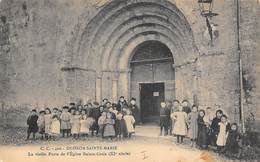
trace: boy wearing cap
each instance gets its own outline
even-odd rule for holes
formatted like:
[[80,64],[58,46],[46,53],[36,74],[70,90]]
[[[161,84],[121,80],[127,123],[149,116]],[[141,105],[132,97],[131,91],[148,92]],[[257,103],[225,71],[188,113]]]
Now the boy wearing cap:
[[168,108],[166,108],[166,104],[165,102],[161,102],[160,115],[160,135],[162,135],[163,128],[164,130],[164,134],[165,136],[168,135],[169,118],[170,112]]
[[120,96],[119,100],[117,104],[117,111],[122,112],[123,110],[124,105],[125,106],[129,106],[128,105],[124,97],[125,96]]
[[[140,115],[138,106],[136,104],[136,99],[135,98],[131,98],[129,106],[130,111],[131,111],[133,116],[135,120],[136,121],[134,122],[138,124],[140,120]],[[134,125],[135,128],[135,124]]]

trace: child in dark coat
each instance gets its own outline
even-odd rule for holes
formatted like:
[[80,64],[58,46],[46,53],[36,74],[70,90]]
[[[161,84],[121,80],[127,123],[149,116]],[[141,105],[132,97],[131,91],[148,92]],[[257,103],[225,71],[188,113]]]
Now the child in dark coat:
[[170,113],[169,109],[166,108],[166,104],[165,102],[161,102],[160,115],[160,134],[161,136],[164,130],[164,134],[165,136],[168,135],[169,117],[170,119],[169,115],[170,117]]
[[101,115],[99,107],[99,104],[96,102],[93,103],[93,108],[91,108],[90,113],[90,117],[94,118],[95,122],[93,124],[91,129],[92,133],[91,133],[93,137],[94,135],[94,131],[95,133],[95,135],[98,136],[99,131],[98,120]]
[[135,128],[135,125],[139,123],[140,121],[140,114],[138,106],[136,104],[136,99],[134,98],[132,98],[129,105],[129,108],[132,113],[133,117],[134,116],[136,123],[134,125]]
[[205,112],[204,110],[200,110],[199,112],[198,123],[198,138],[197,143],[201,149],[206,149],[208,146],[208,142],[207,127],[205,122],[204,121]]
[[122,112],[118,112],[117,116],[116,117],[116,121],[115,125],[116,131],[116,135],[118,140],[121,140],[123,136],[124,137],[127,136],[127,133],[125,121],[123,118],[123,116]]
[[212,121],[210,128],[211,129],[210,140],[210,145],[212,146],[216,146],[217,137],[218,133],[219,123],[221,122],[221,118],[223,114],[223,111],[222,110],[218,110],[216,111],[216,115],[215,117]]
[[123,111],[123,107],[128,107],[128,105],[124,97],[125,96],[121,96],[117,104],[117,111],[121,111],[122,112]]
[[33,134],[33,139],[35,139],[35,135],[38,131],[38,125],[37,123],[38,117],[36,109],[33,109],[30,114],[28,118],[27,119],[27,125],[29,126],[27,130],[27,139],[28,141],[32,132]]
[[230,157],[235,157],[239,158],[241,154],[242,149],[241,148],[242,143],[241,138],[241,136],[239,132],[238,131],[238,125],[235,123],[234,122],[231,126],[231,130],[229,131],[225,147],[225,154]]

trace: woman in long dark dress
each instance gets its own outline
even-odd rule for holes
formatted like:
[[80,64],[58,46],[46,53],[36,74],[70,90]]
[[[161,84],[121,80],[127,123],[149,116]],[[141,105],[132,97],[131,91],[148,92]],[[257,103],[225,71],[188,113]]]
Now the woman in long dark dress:
[[219,131],[219,123],[221,122],[221,118],[223,114],[223,111],[221,110],[217,110],[216,113],[216,115],[212,122],[211,126],[210,127],[211,131],[210,138],[210,145],[212,146],[216,146],[217,136],[217,135]]
[[205,111],[204,110],[200,110],[199,112],[198,123],[198,139],[197,143],[200,148],[202,149],[206,149],[208,146],[208,140],[207,129],[208,129],[206,125],[206,124],[203,119],[205,115]]

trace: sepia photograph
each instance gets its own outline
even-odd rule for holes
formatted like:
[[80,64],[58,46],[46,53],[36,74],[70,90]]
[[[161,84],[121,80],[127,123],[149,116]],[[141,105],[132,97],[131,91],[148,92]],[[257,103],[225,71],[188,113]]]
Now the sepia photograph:
[[260,162],[260,0],[0,0],[0,162],[76,162],[80,161],[93,162],[242,162]]

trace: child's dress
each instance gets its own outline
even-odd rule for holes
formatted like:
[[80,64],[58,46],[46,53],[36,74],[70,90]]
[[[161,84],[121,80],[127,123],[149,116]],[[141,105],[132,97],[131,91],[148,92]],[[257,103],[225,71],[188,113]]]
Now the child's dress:
[[72,127],[71,130],[71,134],[79,134],[80,132],[80,120],[81,116],[79,115],[72,115],[71,119],[71,123]]
[[45,133],[48,134],[50,133],[50,128],[52,120],[52,114],[47,114],[44,116],[45,120],[44,118],[45,124]]
[[38,129],[39,127],[39,132],[40,134],[44,134],[45,132],[45,116],[44,115],[40,115],[37,121]]
[[61,130],[67,130],[71,129],[71,125],[70,121],[71,115],[69,112],[62,112],[61,117],[60,115],[61,125]]
[[190,112],[192,113],[188,114],[188,123],[189,127],[188,132],[188,138],[193,139],[197,139],[198,133],[198,113],[196,112]]
[[182,111],[177,111],[179,112],[173,112],[175,113],[171,114],[171,118],[174,120],[175,120],[173,131],[173,134],[177,135],[184,136],[187,134],[187,127],[186,123],[187,119],[187,115],[186,113]]
[[217,146],[225,146],[227,137],[228,136],[228,132],[230,128],[230,124],[228,122],[224,123],[220,122],[219,125],[219,132],[217,138],[217,143],[216,141]]
[[87,122],[86,118],[82,118],[81,120],[80,118],[80,133],[83,134],[88,134],[89,132],[89,130],[87,128]]
[[55,136],[59,136],[60,134],[60,121],[56,118],[52,119],[52,120],[50,128],[50,131],[51,135]]
[[106,137],[114,137],[115,135],[115,131],[114,126],[115,122],[114,119],[107,119],[105,120],[104,129],[103,136]]
[[93,121],[95,120],[88,120],[90,119],[94,119],[92,118],[87,118],[86,114],[85,116],[83,116],[80,120],[80,133],[84,134],[88,134],[90,130],[91,123],[95,122]]
[[126,128],[128,133],[134,133],[135,132],[133,124],[135,123],[135,120],[133,116],[131,115],[125,115],[123,118],[125,122]]

